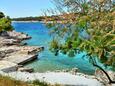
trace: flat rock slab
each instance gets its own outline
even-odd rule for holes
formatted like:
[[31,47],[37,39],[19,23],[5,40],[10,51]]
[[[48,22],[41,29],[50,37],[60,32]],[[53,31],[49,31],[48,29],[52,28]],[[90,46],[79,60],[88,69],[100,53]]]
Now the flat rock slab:
[[3,60],[7,61],[18,64],[24,64],[28,62],[37,58],[37,55],[33,55],[19,54],[15,54],[8,57],[5,57]]
[[37,55],[38,53],[41,49],[41,47],[31,46],[17,46],[13,45],[15,46],[11,46],[7,47],[5,46],[1,48],[0,47],[0,51],[8,52],[13,51],[12,53],[7,53],[7,55],[1,60],[3,60],[11,62],[18,64],[23,64],[28,62],[37,58]]
[[18,46],[15,45],[11,46],[4,46],[0,48],[0,51],[4,51],[11,50],[11,49],[16,51],[20,51],[22,53],[30,52],[35,51],[35,50],[39,52],[41,48],[42,47],[30,46]]
[[3,60],[1,61],[0,62],[0,70],[6,72],[16,71],[17,69],[17,64],[7,61]]

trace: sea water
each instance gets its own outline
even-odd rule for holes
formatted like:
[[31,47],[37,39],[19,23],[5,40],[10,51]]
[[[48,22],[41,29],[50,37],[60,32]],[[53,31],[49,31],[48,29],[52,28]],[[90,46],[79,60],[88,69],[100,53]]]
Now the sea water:
[[32,37],[32,39],[24,41],[25,42],[30,46],[43,46],[45,48],[44,51],[40,52],[38,55],[38,59],[31,62],[25,65],[26,67],[30,67],[34,69],[36,73],[37,72],[42,72],[53,71],[60,70],[71,69],[76,67],[80,70],[78,71],[85,73],[90,74],[94,73],[94,68],[90,62],[89,62],[88,58],[82,58],[85,53],[82,53],[78,54],[74,57],[69,57],[66,55],[60,54],[57,56],[55,56],[51,51],[50,53],[49,46],[49,42],[51,41],[52,37],[53,36],[49,35],[49,32],[47,28],[44,23],[36,22],[13,22],[12,24],[14,28],[17,32],[22,32],[27,34]]

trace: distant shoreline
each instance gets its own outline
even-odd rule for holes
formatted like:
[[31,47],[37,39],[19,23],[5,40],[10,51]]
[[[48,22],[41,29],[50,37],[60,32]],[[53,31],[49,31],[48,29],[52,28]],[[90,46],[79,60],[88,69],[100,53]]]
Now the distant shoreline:
[[[40,21],[12,21],[12,22],[25,23],[37,23],[35,22],[44,23],[53,23],[55,21],[46,21],[48,22]],[[62,25],[62,21],[57,21],[57,23],[61,23]]]
[[[37,23],[37,22],[41,23],[45,23],[47,22],[41,21],[12,21],[12,23],[18,22],[19,23]],[[53,23],[53,21],[48,21],[47,23]],[[60,22],[59,21],[59,23],[60,23]]]
[[14,22],[23,22],[25,23],[28,22],[26,23],[31,22],[38,22],[45,23],[42,21],[11,21]]

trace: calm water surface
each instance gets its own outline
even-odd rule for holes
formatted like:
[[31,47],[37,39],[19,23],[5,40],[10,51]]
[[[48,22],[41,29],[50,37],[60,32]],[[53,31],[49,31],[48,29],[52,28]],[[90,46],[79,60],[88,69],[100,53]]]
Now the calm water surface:
[[52,37],[48,34],[48,30],[43,23],[35,22],[27,22],[29,23],[25,22],[26,23],[22,22],[13,22],[12,24],[14,27],[16,31],[21,32],[27,33],[28,35],[32,37],[32,39],[26,41],[24,41],[28,43],[28,45],[33,46],[44,46],[45,48],[45,50],[39,54],[38,59],[27,64],[24,66],[35,68],[33,69],[37,72],[41,72],[52,71],[56,70],[71,69],[75,67],[79,68],[80,72],[89,73],[89,74],[94,72],[94,70],[93,66],[89,63],[87,58],[82,58],[82,57],[84,53],[78,54],[74,57],[69,57],[65,55],[60,54],[59,56],[53,56],[55,55],[48,50],[48,45]]

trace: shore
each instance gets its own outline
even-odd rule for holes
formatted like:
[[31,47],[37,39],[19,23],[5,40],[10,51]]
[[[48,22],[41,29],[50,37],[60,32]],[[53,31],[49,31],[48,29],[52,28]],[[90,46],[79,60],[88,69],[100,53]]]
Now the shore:
[[61,72],[53,72],[39,73],[32,73],[22,72],[18,72],[6,73],[8,74],[0,72],[0,74],[7,76],[9,76],[17,80],[27,81],[40,80],[42,82],[46,82],[52,84],[52,85],[59,84],[62,86],[105,86],[96,79],[95,78],[94,76],[87,76],[83,74],[79,73],[76,74],[78,75],[73,75],[69,73]]

